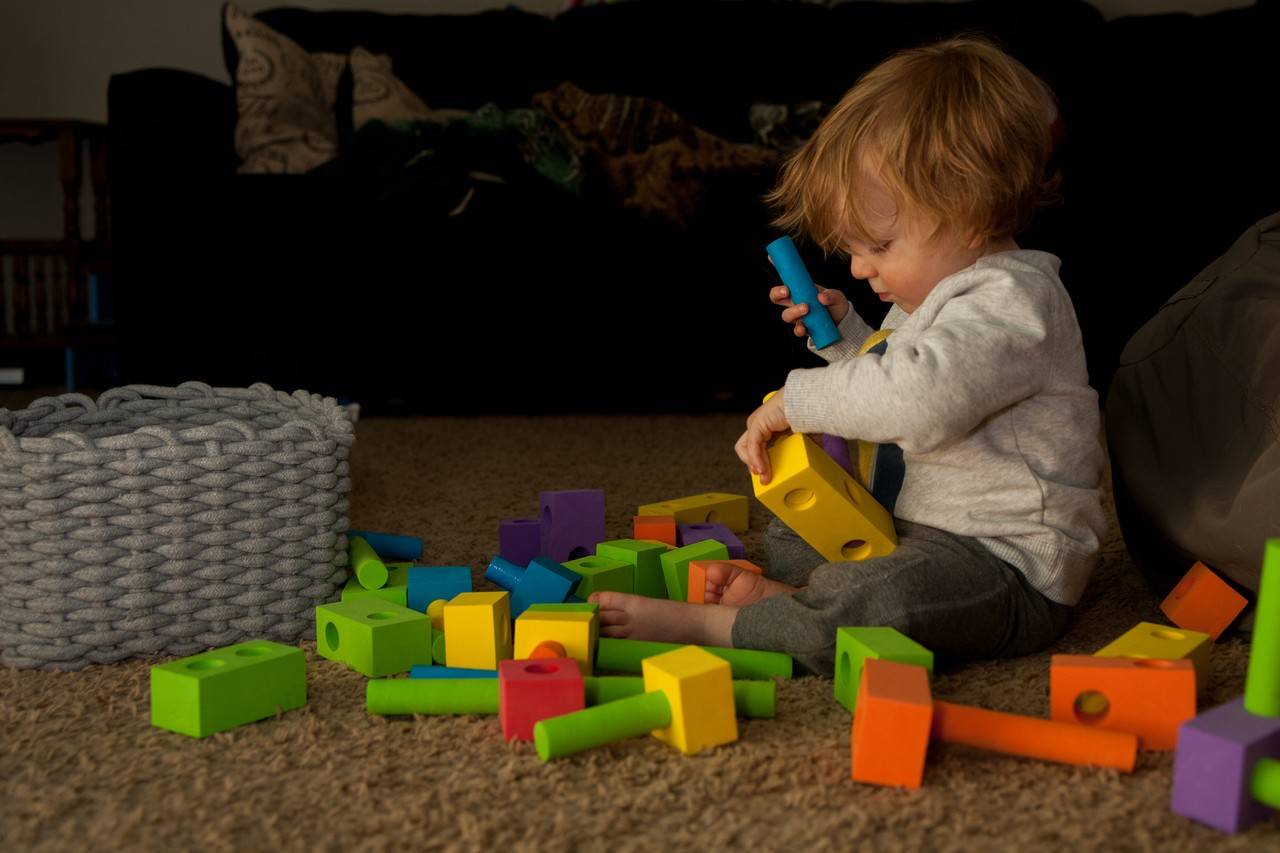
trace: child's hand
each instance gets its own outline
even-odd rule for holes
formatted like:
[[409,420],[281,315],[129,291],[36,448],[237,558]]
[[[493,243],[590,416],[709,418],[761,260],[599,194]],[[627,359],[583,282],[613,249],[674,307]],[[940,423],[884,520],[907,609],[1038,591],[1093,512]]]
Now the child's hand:
[[749,467],[753,474],[759,475],[761,484],[768,484],[771,475],[768,455],[765,448],[768,441],[773,435],[786,431],[791,427],[786,418],[784,407],[784,391],[780,389],[748,417],[746,430],[735,444],[735,450],[741,461]]
[[[784,307],[781,317],[784,322],[793,324],[795,336],[804,337],[809,334],[800,320],[809,312],[809,305],[802,303],[796,306],[790,299],[789,289],[784,285],[777,285],[770,290],[770,299],[773,303]],[[849,302],[846,296],[839,290],[825,288],[815,284],[818,292],[818,301],[828,309],[833,321],[838,325],[848,313]]]

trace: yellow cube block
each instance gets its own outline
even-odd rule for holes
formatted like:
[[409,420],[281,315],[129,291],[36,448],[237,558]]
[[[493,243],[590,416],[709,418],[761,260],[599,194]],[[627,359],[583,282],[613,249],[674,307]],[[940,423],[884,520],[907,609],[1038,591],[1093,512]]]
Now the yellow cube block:
[[752,477],[756,497],[829,561],[861,560],[890,553],[896,548],[897,540],[892,517],[879,503],[808,436],[794,432],[777,440],[768,448],[772,478],[767,485],[762,485],[757,474]]
[[570,612],[525,610],[515,621],[514,658],[525,660],[539,643],[550,640],[560,643],[564,648],[567,655],[578,663],[583,675],[591,675],[594,671],[594,655],[598,633],[598,619],[596,613],[581,611]]
[[639,516],[673,516],[678,524],[709,523],[721,523],[735,532],[748,531],[748,500],[746,496],[726,493],[705,493],[657,503],[641,505],[635,514]]
[[1140,623],[1095,653],[1099,657],[1124,657],[1173,660],[1188,659],[1193,664],[1198,692],[1205,689],[1210,671],[1210,656],[1213,640],[1211,634],[1147,622]]
[[444,633],[447,637],[446,647],[446,666],[478,669],[497,669],[499,661],[512,658],[512,640],[509,592],[467,592],[458,594],[445,605],[443,612]]
[[651,734],[687,755],[694,754],[703,749],[737,741],[738,735],[731,668],[728,662],[696,646],[685,646],[678,649],[641,660],[645,691],[664,691],[670,705],[671,723],[668,727],[654,730]]

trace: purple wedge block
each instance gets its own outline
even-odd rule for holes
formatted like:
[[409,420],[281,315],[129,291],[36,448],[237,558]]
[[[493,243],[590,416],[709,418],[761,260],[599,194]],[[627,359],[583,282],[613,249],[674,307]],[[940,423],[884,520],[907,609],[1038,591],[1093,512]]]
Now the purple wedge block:
[[540,554],[561,563],[595,554],[595,545],[607,539],[605,532],[605,499],[603,489],[546,491],[540,493]]
[[1174,812],[1228,833],[1236,833],[1267,817],[1272,810],[1251,798],[1249,791],[1253,770],[1260,758],[1280,758],[1280,718],[1255,715],[1245,710],[1241,698],[1203,713],[1180,726],[1174,767],[1171,807]]
[[505,559],[520,566],[527,566],[530,561],[541,553],[541,526],[538,519],[506,519],[500,521],[499,538],[499,555]]
[[731,530],[722,524],[718,523],[699,523],[695,524],[677,524],[677,542],[679,547],[685,546],[709,539],[717,541],[725,545],[728,550],[729,559],[745,559],[745,549],[743,544]]

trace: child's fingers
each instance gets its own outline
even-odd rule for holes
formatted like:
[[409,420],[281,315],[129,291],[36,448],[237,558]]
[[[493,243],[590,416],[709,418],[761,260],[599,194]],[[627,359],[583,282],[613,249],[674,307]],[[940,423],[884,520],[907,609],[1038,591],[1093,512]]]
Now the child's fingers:
[[808,335],[808,331],[802,322],[797,321],[794,325],[793,330],[794,335],[798,337],[805,337]]
[[774,286],[770,291],[770,300],[775,304],[786,306],[790,306],[792,303],[789,298],[789,290],[785,285]]
[[796,322],[802,317],[809,313],[808,305],[805,302],[800,304],[790,307],[783,311],[780,318],[785,322]]

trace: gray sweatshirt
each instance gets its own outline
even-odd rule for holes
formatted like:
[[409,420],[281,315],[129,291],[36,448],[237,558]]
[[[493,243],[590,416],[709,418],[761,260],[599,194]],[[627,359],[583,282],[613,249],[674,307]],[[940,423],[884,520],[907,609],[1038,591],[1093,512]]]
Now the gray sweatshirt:
[[1059,258],[1040,251],[1014,250],[990,255],[939,282],[913,314],[892,306],[881,327],[894,329],[883,355],[854,356],[873,330],[851,309],[839,326],[843,340],[819,352],[829,366],[791,371],[785,386],[785,413],[794,431],[898,444],[902,449],[906,475],[893,513],[899,518],[976,538],[996,556],[1020,569],[1033,587],[1052,600],[1072,606],[1079,601],[1093,568],[1106,526],[1099,491],[1103,461],[1097,393],[1089,386],[1081,335],[1070,298],[1058,277]]

